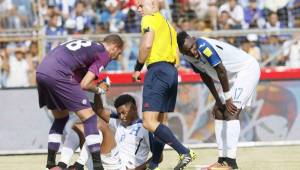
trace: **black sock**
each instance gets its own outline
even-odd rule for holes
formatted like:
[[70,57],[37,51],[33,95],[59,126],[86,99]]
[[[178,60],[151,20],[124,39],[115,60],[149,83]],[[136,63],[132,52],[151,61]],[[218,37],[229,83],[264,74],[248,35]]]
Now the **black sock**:
[[58,166],[62,168],[63,169],[67,168],[67,164],[66,164],[63,162],[58,162]]
[[218,163],[222,164],[225,160],[225,157],[219,157],[218,159]]
[[101,159],[100,152],[94,152],[90,154],[92,155],[92,157],[94,170],[104,170]]
[[233,168],[233,169],[237,169],[238,167],[236,161],[236,159],[234,159],[226,157],[225,160],[229,166]]
[[48,149],[47,163],[46,168],[50,169],[56,166],[56,154],[57,152],[53,150]]
[[84,165],[81,164],[77,162],[75,162],[73,166],[75,166],[77,170],[84,170]]

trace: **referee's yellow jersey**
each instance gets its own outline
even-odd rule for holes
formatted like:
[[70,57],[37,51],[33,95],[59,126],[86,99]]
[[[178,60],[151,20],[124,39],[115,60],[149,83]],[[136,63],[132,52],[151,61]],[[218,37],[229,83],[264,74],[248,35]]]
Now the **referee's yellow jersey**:
[[150,54],[146,60],[146,64],[147,66],[154,63],[162,61],[173,63],[175,64],[177,59],[178,59],[177,52],[178,45],[177,44],[177,34],[175,30],[170,23],[168,23],[166,19],[158,12],[154,13],[155,14],[143,16],[141,23],[141,27],[142,33],[143,34],[148,31],[151,30],[155,32],[154,39],[152,46],[152,48]]

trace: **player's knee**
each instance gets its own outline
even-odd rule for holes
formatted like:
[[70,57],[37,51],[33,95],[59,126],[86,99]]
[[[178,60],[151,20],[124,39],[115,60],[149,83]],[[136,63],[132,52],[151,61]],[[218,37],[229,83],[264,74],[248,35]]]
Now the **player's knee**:
[[154,132],[159,124],[159,122],[157,121],[147,120],[143,120],[143,127],[147,129],[148,131],[153,132]]
[[151,122],[146,120],[144,120],[143,123],[143,127],[148,130],[151,131]]

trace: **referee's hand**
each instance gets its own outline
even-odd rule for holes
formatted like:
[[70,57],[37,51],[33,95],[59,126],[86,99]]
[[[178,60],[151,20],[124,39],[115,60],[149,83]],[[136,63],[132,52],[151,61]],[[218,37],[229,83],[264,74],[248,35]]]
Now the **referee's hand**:
[[132,75],[132,80],[135,82],[140,82],[141,81],[140,74],[141,76],[141,72],[139,71],[135,71]]

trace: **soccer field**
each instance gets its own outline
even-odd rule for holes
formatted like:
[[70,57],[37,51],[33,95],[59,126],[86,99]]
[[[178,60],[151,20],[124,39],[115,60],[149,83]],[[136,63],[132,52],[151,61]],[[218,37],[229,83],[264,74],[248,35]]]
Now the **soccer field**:
[[[276,146],[274,147],[259,147],[243,148],[239,148],[238,153],[238,164],[240,170],[300,170],[300,146]],[[0,156],[0,170],[45,170],[44,165],[46,161],[46,155],[16,155],[14,156]],[[200,170],[204,166],[208,164],[213,163],[217,158],[217,152],[214,148],[212,149],[199,149],[195,150],[198,155],[197,159],[186,169],[195,170]],[[178,158],[175,152],[167,149],[164,153],[164,158],[163,162],[160,167],[161,170],[170,169],[177,163]]]

